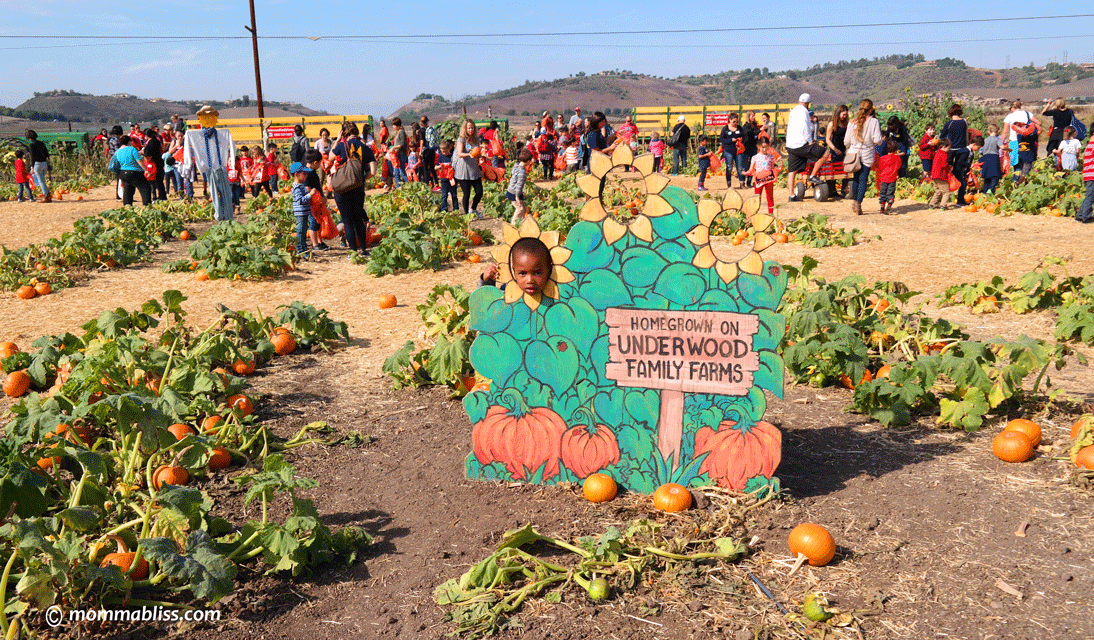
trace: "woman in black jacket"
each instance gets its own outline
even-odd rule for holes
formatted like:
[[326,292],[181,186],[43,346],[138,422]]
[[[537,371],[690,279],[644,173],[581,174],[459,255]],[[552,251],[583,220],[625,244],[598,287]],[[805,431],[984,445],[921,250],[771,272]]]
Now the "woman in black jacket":
[[147,140],[141,151],[143,156],[153,162],[156,168],[156,174],[151,182],[152,196],[153,200],[166,200],[167,196],[165,184],[165,163],[163,157],[163,149],[161,139],[158,133],[151,128],[147,128],[144,132]]
[[36,131],[27,129],[24,136],[30,141],[29,149],[31,158],[31,169],[41,191],[43,198],[43,202],[48,203],[52,201],[51,195],[46,180],[46,176],[49,169],[49,153],[44,143],[38,140],[38,136]]
[[1051,117],[1053,122],[1046,148],[1047,155],[1051,156],[1054,150],[1058,148],[1063,138],[1063,134],[1066,127],[1070,126],[1074,115],[1072,110],[1066,107],[1065,100],[1061,97],[1055,100],[1053,104],[1047,105],[1041,115]]

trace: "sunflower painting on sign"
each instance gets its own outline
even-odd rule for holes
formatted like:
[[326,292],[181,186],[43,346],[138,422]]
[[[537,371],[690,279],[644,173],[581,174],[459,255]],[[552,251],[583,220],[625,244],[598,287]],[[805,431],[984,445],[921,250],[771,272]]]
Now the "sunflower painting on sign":
[[[732,189],[723,200],[701,199],[697,205],[690,195],[653,170],[653,155],[636,156],[623,144],[608,155],[593,151],[590,173],[577,179],[587,198],[577,222],[560,245],[557,232],[542,232],[531,216],[518,228],[506,225],[503,242],[494,251],[504,289],[482,287],[470,299],[470,326],[479,333],[469,352],[475,370],[492,381],[490,387],[467,394],[463,404],[472,424],[473,451],[466,460],[467,477],[541,483],[581,480],[594,472],[606,473],[630,491],[649,494],[666,481],[695,486],[714,484],[743,492],[778,490],[774,473],[781,459],[781,433],[762,419],[766,406],[765,390],[782,397],[784,364],[775,350],[785,331],[785,319],[775,311],[786,288],[787,275],[777,262],[762,260],[760,253],[775,242],[768,233],[775,219],[759,211],[759,198],[744,200]],[[513,280],[509,247],[524,237],[537,237],[548,247],[552,264],[549,280],[538,295],[528,295]],[[755,231],[753,245],[742,255],[723,260],[709,245],[709,227],[723,211],[743,211]]]

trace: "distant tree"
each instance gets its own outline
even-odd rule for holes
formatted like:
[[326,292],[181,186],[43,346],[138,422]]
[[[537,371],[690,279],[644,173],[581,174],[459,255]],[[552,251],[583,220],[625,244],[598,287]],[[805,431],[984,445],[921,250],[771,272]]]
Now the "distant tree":
[[585,77],[586,75],[584,71],[576,73],[577,77]]
[[246,107],[250,106],[250,100],[249,95],[245,94],[241,98],[242,106]]
[[521,114],[523,116],[529,116],[531,115],[529,111],[525,110],[526,111],[522,111]]
[[511,108],[505,111],[505,115],[510,116],[515,116],[516,114],[516,110]]

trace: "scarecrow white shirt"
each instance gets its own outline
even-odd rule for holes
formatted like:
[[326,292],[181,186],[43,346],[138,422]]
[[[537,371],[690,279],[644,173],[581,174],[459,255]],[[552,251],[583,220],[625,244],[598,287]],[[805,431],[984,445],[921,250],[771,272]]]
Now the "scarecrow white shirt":
[[187,168],[196,165],[198,172],[207,173],[211,167],[217,166],[217,147],[219,142],[220,158],[219,166],[235,168],[235,147],[231,133],[228,129],[215,128],[216,133],[215,140],[211,137],[208,141],[208,154],[206,150],[205,129],[188,129],[185,134],[183,166]]

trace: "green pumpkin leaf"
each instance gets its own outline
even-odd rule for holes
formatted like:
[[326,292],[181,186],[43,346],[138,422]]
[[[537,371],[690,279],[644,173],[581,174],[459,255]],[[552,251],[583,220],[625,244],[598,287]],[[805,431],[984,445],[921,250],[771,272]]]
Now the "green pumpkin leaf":
[[738,302],[725,291],[720,289],[710,289],[704,293],[698,303],[698,309],[703,310],[737,312],[739,308]]
[[585,275],[580,286],[580,295],[596,309],[601,310],[615,306],[624,306],[632,304],[632,299],[630,294],[619,276],[607,269],[598,269]]
[[754,386],[770,391],[779,398],[783,398],[784,374],[784,367],[782,359],[775,351],[767,350],[759,350],[759,369],[754,375]]
[[651,429],[657,428],[660,412],[660,395],[657,390],[647,389],[631,389],[626,392],[624,407],[632,423],[643,425]]
[[520,346],[517,341],[507,334],[501,333],[494,335],[481,335],[477,336],[469,351],[470,361],[476,371],[493,381],[495,387],[506,386],[509,379],[516,370],[520,367],[522,355]]
[[594,409],[599,421],[604,424],[611,426],[622,424],[623,418],[623,404],[625,393],[623,389],[616,388],[606,390],[602,389],[594,399]]
[[513,317],[513,307],[504,302],[504,293],[495,287],[487,287],[483,286],[472,293],[469,302],[469,329],[485,333],[498,333],[509,327]]
[[586,221],[579,221],[570,230],[566,238],[565,247],[573,251],[565,266],[571,271],[577,273],[589,272],[609,265],[614,255],[613,248],[605,243],[602,230],[599,225]]
[[475,392],[464,395],[463,402],[464,409],[467,414],[471,423],[476,423],[484,419],[489,407],[487,393],[481,392]]
[[696,203],[692,199],[688,192],[678,187],[667,187],[659,194],[673,207],[674,212],[668,215],[651,218],[652,223],[655,234],[661,238],[672,239],[681,237],[700,223],[698,216]]
[[740,274],[736,280],[737,286],[744,300],[753,307],[764,308],[773,310],[777,309],[779,303],[786,289],[787,283],[787,272],[781,265],[774,261],[766,261],[760,276],[744,273]]
[[623,281],[631,288],[643,288],[652,286],[661,272],[668,264],[667,260],[651,249],[641,246],[636,246],[623,252],[621,259]]
[[545,317],[545,326],[547,333],[553,337],[565,337],[573,341],[580,354],[587,354],[600,329],[600,323],[596,310],[589,303],[582,299],[576,298],[564,303],[559,303],[552,306],[547,310]]
[[765,349],[776,350],[785,335],[786,327],[786,321],[783,315],[768,309],[758,309],[754,312],[759,318],[758,331],[754,338],[753,345],[753,350]]
[[537,379],[554,390],[557,397],[573,386],[577,375],[579,364],[578,352],[573,342],[567,338],[553,337],[548,341],[533,341],[527,346],[524,356],[525,367],[531,378]]
[[675,304],[683,306],[693,305],[699,301],[707,291],[707,282],[703,275],[697,268],[690,264],[675,263],[669,266],[661,272],[654,287],[654,291]]

